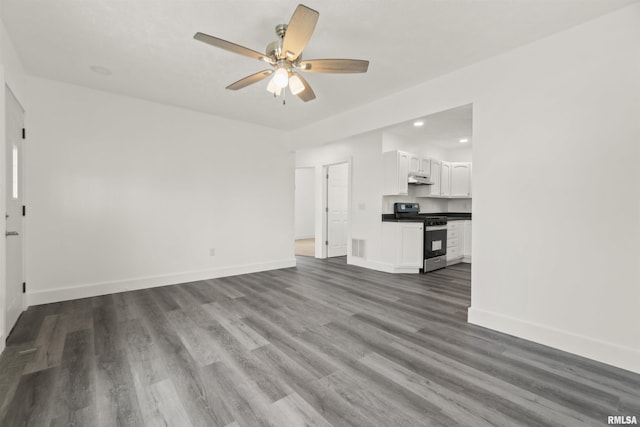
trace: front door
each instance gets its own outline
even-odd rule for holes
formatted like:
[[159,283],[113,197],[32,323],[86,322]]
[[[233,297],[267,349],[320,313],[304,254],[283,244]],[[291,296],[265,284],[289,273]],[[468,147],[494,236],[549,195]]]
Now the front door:
[[6,337],[15,324],[23,309],[23,255],[23,187],[24,168],[23,125],[23,112],[22,108],[10,90],[5,87],[6,97],[6,172],[7,176],[6,201],[6,295],[4,327],[4,333]]
[[348,212],[348,163],[344,163],[328,166],[327,192],[327,257],[347,256],[347,250]]

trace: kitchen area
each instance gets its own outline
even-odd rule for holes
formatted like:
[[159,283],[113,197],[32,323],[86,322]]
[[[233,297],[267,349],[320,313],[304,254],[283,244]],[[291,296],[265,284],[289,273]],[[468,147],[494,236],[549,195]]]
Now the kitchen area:
[[[315,256],[320,258],[331,257],[326,248],[336,244],[329,236],[332,224],[327,215],[331,208],[329,201],[328,171],[334,164],[347,164],[348,173],[347,230],[344,234],[346,263],[384,272],[417,274],[428,273],[458,263],[470,263],[472,259],[472,129],[473,106],[468,104],[415,118],[329,144],[296,152],[296,174],[311,172],[315,178],[302,192],[314,194],[313,204],[302,197],[296,197],[296,206],[313,206],[313,214],[307,214],[306,222],[314,224],[306,233],[315,236]],[[305,185],[297,178],[296,185],[297,191]],[[296,218],[302,209],[296,207]]]
[[382,259],[389,273],[428,273],[460,262],[471,263],[472,207],[472,164],[471,159],[472,105],[467,105],[393,126],[385,130],[383,148],[382,242]]

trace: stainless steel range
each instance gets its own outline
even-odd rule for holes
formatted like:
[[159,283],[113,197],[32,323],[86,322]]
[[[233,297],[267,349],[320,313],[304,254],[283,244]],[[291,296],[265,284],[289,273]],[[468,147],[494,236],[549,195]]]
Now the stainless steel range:
[[426,216],[424,224],[424,272],[430,272],[441,268],[446,267],[447,226],[447,217],[439,216]]
[[424,221],[424,245],[423,254],[424,264],[422,269],[424,273],[446,267],[447,224],[447,217],[419,213],[420,208],[418,203],[394,203],[394,213],[396,218],[400,220],[420,221]]

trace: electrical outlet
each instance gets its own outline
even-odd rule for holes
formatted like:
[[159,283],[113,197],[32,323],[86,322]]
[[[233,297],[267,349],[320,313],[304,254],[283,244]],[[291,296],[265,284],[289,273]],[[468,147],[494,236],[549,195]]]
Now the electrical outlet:
[[210,248],[210,256],[214,256],[216,255],[215,251],[216,252],[215,248]]

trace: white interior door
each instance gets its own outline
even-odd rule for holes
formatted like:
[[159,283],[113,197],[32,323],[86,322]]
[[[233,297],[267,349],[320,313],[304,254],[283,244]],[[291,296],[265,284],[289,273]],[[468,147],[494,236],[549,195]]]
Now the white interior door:
[[327,193],[327,257],[347,256],[348,207],[348,163],[328,166]]
[[24,111],[9,89],[6,89],[6,172],[7,176],[6,201],[6,289],[4,333],[7,337],[23,309],[23,292],[22,288],[24,271],[23,232],[23,203],[24,151],[22,135]]

